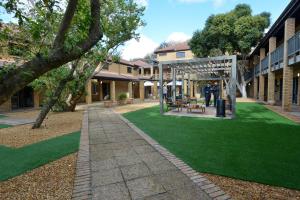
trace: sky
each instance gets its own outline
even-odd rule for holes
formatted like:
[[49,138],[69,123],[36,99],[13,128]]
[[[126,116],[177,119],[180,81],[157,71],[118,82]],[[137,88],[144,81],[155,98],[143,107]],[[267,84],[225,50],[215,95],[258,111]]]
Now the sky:
[[[165,41],[173,41],[177,42],[184,41],[192,37],[193,33],[197,30],[202,29],[208,16],[215,14],[227,12],[233,9],[238,3],[245,3],[250,5],[253,11],[253,14],[258,14],[264,11],[271,12],[271,22],[273,24],[291,0],[209,0],[134,0],[138,3],[146,7],[143,19],[146,23],[146,26],[139,28],[138,31],[140,38],[138,41],[134,39],[126,42],[124,46],[120,48],[121,56],[125,59],[130,60],[130,59],[143,57],[147,54],[152,52],[159,44]],[[0,18],[5,22],[11,21],[11,16],[4,14],[3,10],[0,10]]]

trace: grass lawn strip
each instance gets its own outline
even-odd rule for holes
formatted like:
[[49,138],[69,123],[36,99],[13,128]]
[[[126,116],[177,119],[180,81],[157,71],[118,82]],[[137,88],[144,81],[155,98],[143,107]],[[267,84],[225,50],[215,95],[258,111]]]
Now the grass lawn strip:
[[0,124],[0,129],[5,128],[7,128],[12,127],[10,125]]
[[61,158],[77,151],[79,147],[80,131],[53,138],[36,143],[18,148],[17,149],[4,146],[0,146],[0,158],[1,156],[0,165],[0,181],[3,181],[21,174],[43,165]]
[[159,115],[159,107],[154,107],[124,114],[124,116],[153,138],[195,169],[201,172],[214,174],[271,185],[284,187],[300,190],[300,126],[293,122],[267,109],[261,105],[254,103],[239,103],[237,106],[237,119],[233,120],[228,120],[163,116]]

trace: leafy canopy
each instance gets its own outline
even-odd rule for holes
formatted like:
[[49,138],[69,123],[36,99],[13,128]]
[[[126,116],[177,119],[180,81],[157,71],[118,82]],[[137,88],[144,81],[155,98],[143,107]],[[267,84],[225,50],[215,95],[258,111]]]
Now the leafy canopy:
[[203,57],[211,55],[220,54],[220,53],[224,54],[227,52],[230,54],[247,54],[251,51],[251,47],[255,46],[262,37],[265,29],[270,26],[270,13],[264,12],[260,14],[256,15],[252,15],[252,11],[249,5],[245,4],[239,4],[231,11],[227,13],[212,15],[207,19],[205,26],[202,30],[198,30],[194,33],[190,43],[191,48],[195,55],[199,57]]

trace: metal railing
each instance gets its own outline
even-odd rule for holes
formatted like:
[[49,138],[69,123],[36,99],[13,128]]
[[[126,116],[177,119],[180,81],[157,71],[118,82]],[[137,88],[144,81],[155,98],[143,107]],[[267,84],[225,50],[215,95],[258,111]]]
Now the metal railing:
[[296,33],[293,37],[288,40],[288,56],[293,56],[299,52],[300,52],[300,31]]
[[283,68],[283,62],[284,50],[284,46],[283,44],[281,45],[280,46],[276,48],[276,50],[271,53],[271,67],[273,71],[276,70]]
[[261,62],[262,73],[264,74],[268,72],[269,64],[269,56],[266,56]]

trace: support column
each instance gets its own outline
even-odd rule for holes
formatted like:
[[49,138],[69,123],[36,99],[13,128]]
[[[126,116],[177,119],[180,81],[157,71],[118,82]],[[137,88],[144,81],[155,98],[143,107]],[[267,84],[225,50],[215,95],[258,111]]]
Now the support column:
[[190,73],[188,73],[188,77],[187,90],[187,95],[190,96],[191,96],[190,91],[191,86]]
[[103,90],[103,86],[102,88],[103,84],[102,86],[102,81],[99,81],[99,97],[101,102],[103,99],[103,91],[102,93]]
[[163,114],[164,112],[164,108],[163,93],[163,75],[162,68],[162,64],[159,64],[159,78],[160,88],[159,92],[160,104],[160,114]]
[[[263,73],[261,73],[259,77],[260,81],[259,79],[259,99],[260,101],[264,101],[264,81],[265,77],[261,74]],[[260,71],[262,72],[262,67],[261,62],[265,57],[265,50],[266,49],[262,48],[260,50]]]
[[291,111],[292,104],[292,100],[293,74],[293,68],[289,67],[288,64],[288,41],[295,33],[295,19],[293,18],[289,18],[285,21],[284,40],[284,49],[283,68],[283,79],[282,108],[285,111]]
[[254,98],[257,99],[258,97],[258,79],[255,75],[254,80]]
[[158,97],[158,92],[157,87],[158,89],[157,85],[158,87],[158,83],[159,82],[155,81],[152,83],[154,84],[153,87],[153,95],[155,99]]
[[145,91],[144,85],[144,81],[143,80],[139,82],[139,86],[140,100],[142,100],[143,101],[145,97],[144,95]]
[[298,90],[297,101],[297,105],[300,106],[300,77],[298,77]]
[[188,91],[187,86],[187,80],[184,79],[183,82],[183,92],[184,96],[187,95],[187,89]]
[[176,100],[176,73],[175,69],[172,68],[171,70],[172,76],[172,97],[174,103]]
[[38,91],[34,91],[34,108],[40,108],[40,93]]
[[110,98],[114,103],[116,101],[116,97],[115,86],[115,81],[111,81],[110,84]]
[[86,91],[87,93],[85,98],[86,104],[91,104],[92,102],[92,97],[91,92],[92,84],[91,79],[89,80],[88,81],[86,85]]
[[194,97],[196,97],[196,99],[198,95],[197,94],[197,81],[194,81],[193,90],[194,88]]
[[132,81],[128,82],[128,91],[129,95],[128,98],[133,98],[133,91],[132,86],[132,82],[130,82]]
[[224,99],[225,99],[224,88],[224,81],[222,80],[219,82],[221,83],[220,86],[220,90],[221,98]]
[[273,105],[275,104],[275,72],[272,72],[271,65],[271,54],[276,48],[276,37],[271,37],[269,40],[269,59],[268,64],[269,62],[268,77],[268,104]]
[[190,81],[190,97],[194,97],[193,90],[194,92],[193,85],[194,87],[194,82],[192,81]]

